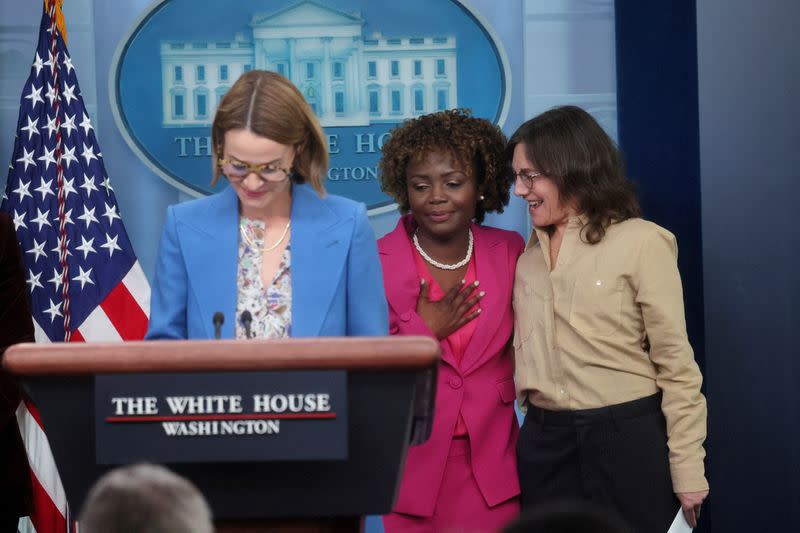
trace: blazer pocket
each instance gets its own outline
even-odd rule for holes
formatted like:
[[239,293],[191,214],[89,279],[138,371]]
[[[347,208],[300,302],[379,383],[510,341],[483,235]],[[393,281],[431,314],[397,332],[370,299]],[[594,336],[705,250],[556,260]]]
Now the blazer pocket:
[[508,404],[513,403],[516,398],[516,393],[515,386],[513,378],[508,378],[503,380],[496,382],[496,386],[501,400],[504,404]]

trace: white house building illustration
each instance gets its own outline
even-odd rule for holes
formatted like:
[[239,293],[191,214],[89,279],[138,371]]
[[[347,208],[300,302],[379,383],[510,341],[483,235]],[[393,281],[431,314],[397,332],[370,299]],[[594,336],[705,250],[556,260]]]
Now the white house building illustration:
[[254,68],[278,72],[290,79],[301,91],[320,119],[322,126],[364,126],[374,123],[399,121],[426,113],[457,107],[457,50],[455,36],[419,36],[385,37],[378,32],[366,38],[362,30],[365,22],[359,13],[350,13],[331,8],[312,0],[305,0],[270,14],[254,14],[251,19],[249,32],[238,32],[231,41],[161,41],[163,125],[169,127],[210,125],[218,102],[239,75]]

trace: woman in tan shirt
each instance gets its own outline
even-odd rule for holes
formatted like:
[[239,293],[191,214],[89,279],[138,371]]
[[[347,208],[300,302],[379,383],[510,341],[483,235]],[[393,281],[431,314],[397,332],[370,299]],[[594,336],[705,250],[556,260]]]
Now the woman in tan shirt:
[[527,201],[534,231],[518,263],[514,287],[516,383],[519,403],[527,412],[518,443],[517,454],[523,509],[551,500],[591,500],[615,510],[639,532],[666,532],[680,507],[693,527],[708,489],[703,466],[707,403],[700,392],[701,378],[687,337],[675,237],[667,230],[642,219],[632,184],[624,178],[620,156],[612,141],[592,117],[580,108],[568,106],[551,110],[523,124],[509,141],[508,156],[516,178],[514,193]]

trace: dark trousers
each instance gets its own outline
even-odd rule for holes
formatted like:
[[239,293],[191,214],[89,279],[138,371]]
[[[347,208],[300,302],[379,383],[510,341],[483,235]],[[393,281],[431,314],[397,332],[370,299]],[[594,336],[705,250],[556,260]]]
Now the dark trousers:
[[521,489],[521,504],[523,511],[544,503],[559,501],[588,501],[616,512],[638,533],[666,533],[680,506],[673,492],[669,467],[665,420],[660,406],[661,394],[603,408],[574,411],[548,411],[530,406],[520,433],[517,448],[518,467]]

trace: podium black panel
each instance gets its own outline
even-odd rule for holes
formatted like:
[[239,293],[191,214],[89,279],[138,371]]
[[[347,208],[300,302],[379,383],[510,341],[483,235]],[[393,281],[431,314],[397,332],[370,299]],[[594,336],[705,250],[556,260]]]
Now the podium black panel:
[[[349,459],[341,461],[294,461],[231,463],[178,463],[166,465],[195,483],[207,499],[216,518],[265,518],[337,516],[350,516],[388,513],[393,505],[408,444],[411,439],[424,440],[430,424],[431,405],[421,405],[419,399],[430,395],[416,389],[433,387],[430,372],[411,371],[370,371],[349,371],[347,376],[349,419]],[[23,378],[24,386],[39,410],[71,509],[79,511],[92,484],[111,467],[96,464],[94,425],[94,376]]]

